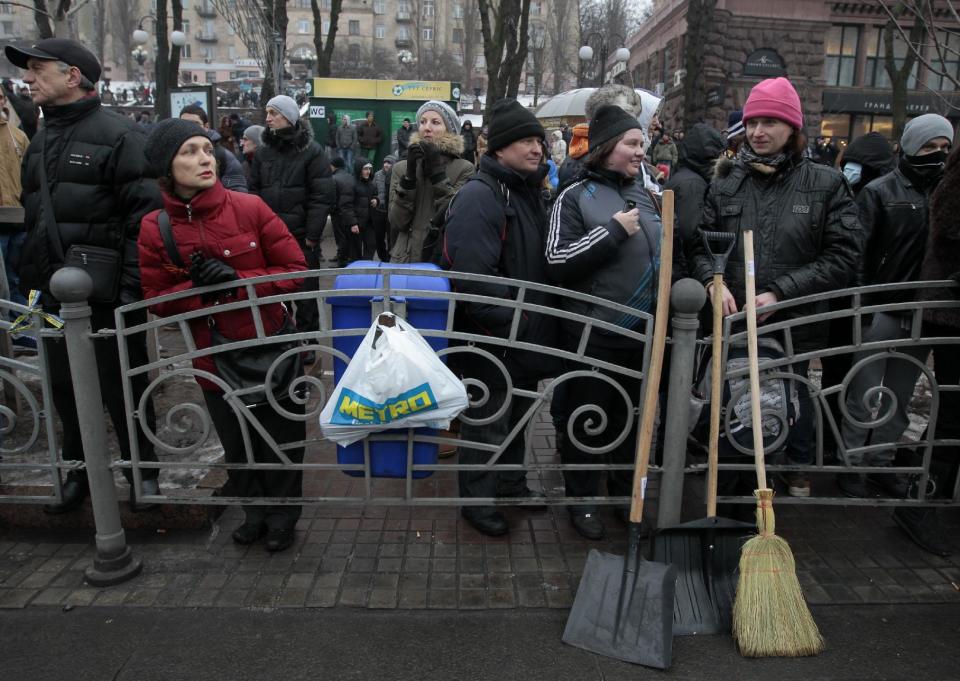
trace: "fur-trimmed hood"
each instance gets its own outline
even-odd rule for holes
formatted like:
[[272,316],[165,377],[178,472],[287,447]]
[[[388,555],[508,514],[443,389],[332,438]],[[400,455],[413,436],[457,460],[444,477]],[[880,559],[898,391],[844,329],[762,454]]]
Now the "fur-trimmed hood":
[[275,130],[267,128],[263,131],[262,140],[264,144],[281,152],[292,150],[298,153],[308,147],[313,138],[312,127],[308,124],[299,119],[294,126]]
[[736,163],[735,159],[730,158],[725,155],[718,157],[713,168],[713,179],[722,179],[727,177],[732,171]]
[[[433,144],[438,148],[440,152],[452,158],[458,158],[462,156],[464,149],[464,142],[462,137],[458,134],[448,132],[444,132],[434,139]],[[421,142],[428,143],[421,138],[418,131],[410,136],[410,144]]]

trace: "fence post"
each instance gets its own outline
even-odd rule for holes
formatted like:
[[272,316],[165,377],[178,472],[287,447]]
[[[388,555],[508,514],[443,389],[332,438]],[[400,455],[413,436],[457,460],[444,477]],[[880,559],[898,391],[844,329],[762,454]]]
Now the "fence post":
[[674,526],[680,523],[690,410],[690,399],[695,360],[696,342],[696,332],[699,326],[698,314],[706,299],[704,287],[696,280],[687,278],[679,281],[672,287],[671,304],[673,312],[669,378],[666,401],[665,434],[664,438],[662,472],[658,510],[657,527],[662,528]]
[[94,586],[109,586],[123,582],[138,575],[142,569],[142,562],[133,555],[130,547],[126,545],[114,480],[106,445],[106,433],[102,398],[93,339],[91,335],[91,309],[87,301],[93,285],[89,275],[83,269],[67,267],[56,271],[51,280],[51,292],[62,303],[60,315],[65,321],[64,332],[76,402],[96,530],[96,553],[92,566],[85,570],[85,581]]

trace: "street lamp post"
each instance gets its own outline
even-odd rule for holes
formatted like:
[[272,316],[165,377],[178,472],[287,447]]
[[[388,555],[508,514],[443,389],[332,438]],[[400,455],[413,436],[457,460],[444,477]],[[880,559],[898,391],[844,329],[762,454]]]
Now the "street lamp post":
[[[585,44],[579,48],[578,55],[581,63],[580,68],[580,87],[583,87],[584,71],[587,64],[593,62],[595,53],[599,53],[599,71],[596,75],[596,86],[600,87],[604,84],[606,72],[606,63],[608,59],[608,45],[606,40],[600,33],[590,32],[585,39]],[[626,47],[620,47],[613,53],[617,62],[625,62],[629,60],[630,52]],[[622,35],[612,33],[611,37],[622,45],[626,42]],[[591,80],[593,80],[593,68],[591,68]],[[591,44],[596,45],[596,50]]]
[[275,53],[274,59],[275,61],[275,91],[277,95],[284,94],[283,89],[284,56],[285,50],[285,41],[283,35],[279,32],[275,32],[273,38],[273,42]]
[[155,61],[155,94],[154,107],[159,119],[168,118],[171,114],[168,94],[171,81],[176,84],[178,80],[179,49],[186,44],[186,35],[182,30],[182,6],[175,2],[174,7],[174,29],[169,35],[169,42],[173,47],[168,55],[167,17],[151,14],[145,15],[138,20],[138,28],[132,33],[133,42],[141,46],[148,42],[150,35],[144,28],[144,21],[153,20],[156,30],[157,51]]
[[143,80],[143,67],[149,54],[142,48],[144,47],[138,45],[131,53],[132,58],[134,59],[138,66],[136,77],[138,85],[141,85]]

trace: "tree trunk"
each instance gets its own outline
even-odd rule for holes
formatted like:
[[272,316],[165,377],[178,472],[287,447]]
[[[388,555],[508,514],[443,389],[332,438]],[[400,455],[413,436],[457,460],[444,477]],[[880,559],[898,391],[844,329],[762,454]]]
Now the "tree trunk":
[[319,0],[311,0],[311,7],[314,24],[314,44],[317,57],[317,77],[331,77],[331,63],[335,46],[335,40],[338,29],[338,22],[343,0],[331,0],[330,23],[325,42],[323,38],[322,21],[319,5]]
[[716,0],[690,0],[687,16],[687,31],[685,39],[685,57],[684,66],[686,73],[683,85],[684,107],[684,126],[688,128],[703,120],[706,112],[705,83],[703,72],[704,47],[713,21]]
[[[274,38],[278,35],[285,45],[288,20],[285,0],[264,0],[267,11],[267,18],[270,30]],[[268,66],[260,96],[261,107],[265,107],[267,102],[277,94],[283,94],[277,92],[278,75],[282,82],[283,66],[283,54],[279,54],[279,60],[275,58],[265,60]],[[271,56],[277,50],[277,43],[271,40],[270,44]]]
[[501,0],[498,8],[494,8],[490,0],[479,0],[488,82],[485,116],[489,114],[494,103],[505,97],[517,97],[523,66],[527,56],[530,0]]
[[[893,121],[893,140],[901,137],[906,120],[906,115],[908,99],[908,88],[911,72],[916,61],[915,54],[908,47],[902,67],[898,69],[896,65],[894,42],[897,29],[892,19],[885,25],[883,34],[884,48],[884,65],[891,82],[891,113]],[[924,39],[926,32],[926,28],[922,21],[916,21],[910,29],[909,38],[910,42],[915,45],[920,45]],[[903,16],[903,6],[899,6],[893,11],[898,17]]]
[[169,98],[169,50],[168,33],[167,0],[156,0],[156,22],[157,48],[155,62],[155,96],[154,107],[159,121],[171,117],[171,110]]
[[34,19],[37,27],[39,39],[45,39],[54,37],[53,27],[51,23],[46,0],[34,0]]

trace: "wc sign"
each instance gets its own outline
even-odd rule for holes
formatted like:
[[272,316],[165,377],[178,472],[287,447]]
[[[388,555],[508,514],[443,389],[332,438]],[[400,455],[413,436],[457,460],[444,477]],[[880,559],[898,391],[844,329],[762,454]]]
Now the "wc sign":
[[325,106],[315,106],[313,105],[309,107],[309,118],[321,118],[325,117]]

